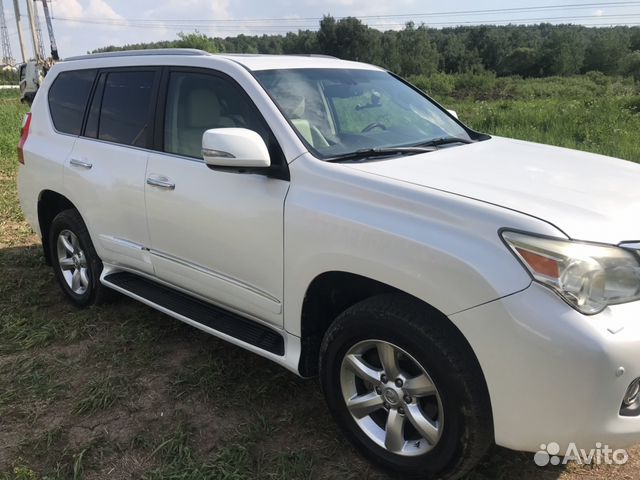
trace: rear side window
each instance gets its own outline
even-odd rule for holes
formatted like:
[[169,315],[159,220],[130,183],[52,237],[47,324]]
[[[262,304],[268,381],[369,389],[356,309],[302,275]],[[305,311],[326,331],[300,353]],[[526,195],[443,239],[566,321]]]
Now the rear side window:
[[48,98],[52,120],[56,129],[61,132],[73,135],[79,135],[81,130],[82,123],[87,101],[89,97],[96,74],[96,70],[80,70],[76,71],[66,71],[59,74],[50,88]]
[[122,72],[109,72],[106,77],[102,99],[100,114],[97,127],[97,138],[111,142],[140,147],[146,147],[150,127],[149,123],[151,98],[155,76],[155,71],[124,71]]

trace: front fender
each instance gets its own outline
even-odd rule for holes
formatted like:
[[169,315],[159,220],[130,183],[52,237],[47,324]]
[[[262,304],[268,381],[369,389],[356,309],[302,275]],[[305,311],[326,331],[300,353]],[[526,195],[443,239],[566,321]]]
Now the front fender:
[[330,164],[307,157],[302,157],[291,165],[292,185],[285,204],[285,329],[299,336],[302,306],[307,288],[318,275],[330,271],[342,271],[366,277],[384,283],[420,299],[447,315],[456,313],[527,288],[531,282],[530,277],[503,244],[498,233],[499,228],[515,228],[558,236],[563,234],[550,224],[524,214],[452,194],[371,175],[336,164]]

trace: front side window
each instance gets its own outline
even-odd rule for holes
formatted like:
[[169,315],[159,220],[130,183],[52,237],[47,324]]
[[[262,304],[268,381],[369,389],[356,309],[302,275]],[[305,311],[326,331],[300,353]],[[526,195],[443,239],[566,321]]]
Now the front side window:
[[62,72],[58,75],[50,89],[48,96],[49,106],[53,123],[56,129],[61,132],[73,135],[79,135],[81,130],[82,123],[87,101],[96,75],[96,70],[78,70]]
[[316,156],[324,159],[368,149],[417,146],[438,139],[453,137],[466,141],[471,139],[466,130],[425,97],[387,72],[375,70],[337,69],[285,69],[254,72],[256,77]]
[[[149,130],[151,96],[156,72],[150,71],[123,71],[121,72],[110,72],[106,74],[99,119],[96,126],[97,138],[111,142],[140,147],[146,147]],[[93,122],[89,121],[88,127]]]
[[256,110],[239,86],[227,79],[216,75],[190,72],[171,72],[169,80],[164,125],[164,152],[202,159],[201,149],[202,135],[206,130],[217,128],[246,128],[260,133],[268,147],[271,141],[270,134]]

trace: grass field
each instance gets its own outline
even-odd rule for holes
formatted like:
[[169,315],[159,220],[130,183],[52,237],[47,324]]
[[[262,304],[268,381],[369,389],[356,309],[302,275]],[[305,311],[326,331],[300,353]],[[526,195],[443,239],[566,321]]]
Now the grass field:
[[[23,109],[12,92],[1,92],[0,105],[0,479],[205,479],[389,479],[362,460],[344,440],[327,412],[316,381],[304,381],[265,360],[202,333],[123,297],[112,304],[78,311],[63,299],[49,268],[44,265],[38,240],[23,221],[17,202],[15,184],[16,165],[15,148]],[[640,97],[636,86],[597,78],[565,79],[578,94],[569,95],[557,79],[522,82],[515,94],[493,93],[476,102],[460,89],[433,92],[448,107],[458,110],[460,117],[478,130],[583,149],[640,161],[637,134],[640,130]],[[639,478],[640,448],[630,450],[631,462],[622,467],[535,467],[531,455],[495,448],[470,479],[608,479]]]

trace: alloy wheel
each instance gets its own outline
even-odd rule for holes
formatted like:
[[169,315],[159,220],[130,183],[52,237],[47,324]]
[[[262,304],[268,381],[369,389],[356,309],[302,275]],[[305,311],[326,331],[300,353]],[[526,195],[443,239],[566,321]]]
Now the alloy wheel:
[[444,418],[441,397],[433,381],[424,368],[410,355],[398,346],[382,340],[367,340],[355,344],[344,356],[340,371],[340,383],[343,397],[348,410],[355,421],[361,429],[370,439],[383,448],[392,453],[404,456],[414,456],[423,454],[433,449],[441,437],[444,424]]
[[71,230],[63,229],[58,235],[56,246],[57,250],[58,262],[62,275],[71,291],[78,295],[82,295],[88,290],[90,274],[85,254],[80,244],[78,237]]

